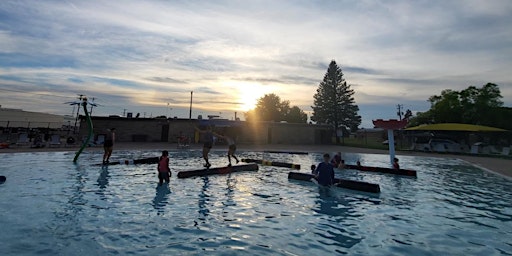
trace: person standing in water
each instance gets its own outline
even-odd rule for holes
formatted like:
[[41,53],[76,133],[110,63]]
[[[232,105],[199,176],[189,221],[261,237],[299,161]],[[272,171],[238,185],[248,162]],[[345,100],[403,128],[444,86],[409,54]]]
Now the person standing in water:
[[393,169],[398,170],[400,169],[399,163],[397,162],[399,162],[398,158],[395,157],[393,160]]
[[203,134],[203,147],[202,154],[203,158],[205,161],[204,167],[208,168],[212,165],[209,163],[209,159],[208,156],[210,151],[213,146],[213,140],[214,134],[212,130],[211,126],[206,126],[206,130],[202,130],[196,127],[195,128],[198,132]]
[[337,152],[337,154],[335,154],[330,163],[335,167],[333,168],[340,168],[340,166],[342,162],[343,161],[341,156],[341,152]]
[[324,161],[318,164],[318,165],[315,171],[316,173],[316,178],[319,184],[324,186],[328,186],[334,184],[334,169],[333,165],[329,162],[330,158],[329,154],[325,153],[323,156]]
[[110,157],[112,153],[115,139],[115,128],[112,128],[107,130],[108,131],[104,142],[104,147],[103,164],[108,164],[109,162]]
[[169,166],[169,161],[168,152],[167,150],[163,150],[162,153],[161,157],[159,158],[158,167],[157,166],[158,171],[159,185],[162,185],[164,180],[165,180],[166,183],[169,183],[170,179],[171,173]]
[[234,154],[236,150],[236,144],[233,138],[224,135],[213,133],[218,137],[222,138],[225,140],[229,147],[227,156],[228,156],[229,165],[227,166],[232,167],[231,158],[232,157],[236,160],[236,164],[240,163],[238,159]]

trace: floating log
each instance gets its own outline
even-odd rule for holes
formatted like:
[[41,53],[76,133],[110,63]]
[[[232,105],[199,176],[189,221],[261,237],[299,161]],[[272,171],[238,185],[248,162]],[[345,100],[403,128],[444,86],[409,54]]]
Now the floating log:
[[6,176],[0,176],[0,183],[4,183],[6,180]]
[[391,174],[408,176],[417,177],[417,175],[416,171],[412,170],[402,169],[397,169],[381,167],[362,166],[354,165],[345,165],[344,169],[353,169],[361,171],[376,172]]
[[270,161],[266,160],[252,159],[241,159],[242,162],[251,163],[255,163],[268,166],[284,167],[289,168],[300,170],[301,166],[298,164],[287,163],[281,162]]
[[[335,186],[344,188],[349,189],[367,192],[376,193],[380,193],[380,186],[377,184],[370,183],[358,181],[349,180],[337,178],[335,178],[334,183]],[[311,181],[311,179],[315,179],[315,176],[312,174],[295,172],[291,172],[288,174],[288,178],[291,179],[307,181]]]
[[152,158],[135,159],[118,161],[112,162],[107,163],[109,164],[96,164],[99,165],[119,165],[123,164],[127,165],[140,164],[154,164],[158,163],[159,159],[159,157],[150,157]]
[[290,151],[262,151],[265,153],[269,153],[286,154],[293,154],[306,155],[310,154],[308,152],[304,152]]
[[247,164],[245,165],[237,165],[229,167],[230,166],[222,167],[218,167],[205,169],[193,170],[185,171],[181,171],[177,173],[178,178],[185,178],[197,176],[202,176],[218,174],[226,174],[234,172],[249,171],[257,171],[258,169],[258,165],[256,164]]

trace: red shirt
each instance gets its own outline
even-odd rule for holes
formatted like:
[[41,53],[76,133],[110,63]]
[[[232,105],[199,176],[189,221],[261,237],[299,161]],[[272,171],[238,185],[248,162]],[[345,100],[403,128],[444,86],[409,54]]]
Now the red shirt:
[[161,172],[165,173],[170,171],[169,164],[169,158],[167,157],[162,156],[159,161],[158,166],[158,171]]

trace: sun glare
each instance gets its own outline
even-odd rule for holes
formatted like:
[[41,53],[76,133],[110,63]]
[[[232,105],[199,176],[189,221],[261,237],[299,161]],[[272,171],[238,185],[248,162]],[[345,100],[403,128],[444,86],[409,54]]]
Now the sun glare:
[[240,110],[246,112],[255,108],[257,103],[257,100],[265,94],[266,92],[265,88],[259,84],[249,83],[245,84],[243,84],[239,85],[239,89],[238,98],[241,104],[240,105]]

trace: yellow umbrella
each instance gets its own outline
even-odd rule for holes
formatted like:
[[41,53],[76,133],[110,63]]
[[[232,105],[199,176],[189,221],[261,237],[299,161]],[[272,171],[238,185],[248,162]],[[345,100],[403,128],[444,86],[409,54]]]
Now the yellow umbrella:
[[467,124],[455,123],[441,123],[439,124],[435,124],[423,125],[407,128],[405,130],[413,131],[417,130],[436,131],[459,131],[480,132],[503,132],[508,130],[493,127],[478,125]]

